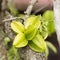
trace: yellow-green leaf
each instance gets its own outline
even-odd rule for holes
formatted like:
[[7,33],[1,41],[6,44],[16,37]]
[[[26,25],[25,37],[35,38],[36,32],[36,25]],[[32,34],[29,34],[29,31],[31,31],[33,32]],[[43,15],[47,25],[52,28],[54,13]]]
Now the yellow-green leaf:
[[23,33],[19,33],[21,34],[18,34],[15,38],[13,42],[13,46],[17,47],[18,48],[26,46],[28,43],[28,41],[26,39],[24,34]]
[[9,7],[10,11],[13,16],[16,16],[20,13],[18,11],[14,6],[12,2],[10,2]]
[[19,33],[24,32],[25,29],[23,24],[19,22],[15,21],[14,20],[11,24],[11,27],[14,32]]
[[43,37],[45,40],[48,36],[48,31],[47,31],[44,29],[40,28],[40,33]]
[[55,53],[57,53],[57,50],[55,46],[51,43],[47,41],[46,42],[47,46]]
[[45,54],[47,58],[49,54],[49,50],[47,46],[46,47]]
[[40,20],[40,16],[37,16],[33,15],[31,16],[26,20],[24,24],[25,24],[25,27],[26,29],[32,25],[34,25],[35,28],[39,28],[41,23]]
[[48,22],[47,26],[48,32],[49,36],[50,35],[55,32],[54,19],[54,12],[52,10],[48,10],[44,12],[42,16],[45,22]]
[[33,26],[30,26],[27,30],[26,28],[25,35],[27,39],[28,40],[32,40],[35,36],[37,32],[37,29],[33,28]]
[[44,52],[46,49],[46,43],[41,35],[37,34],[35,38],[30,42],[32,43],[29,43],[30,48],[37,52]]
[[38,52],[44,52],[44,50],[43,50],[31,41],[29,41],[29,46],[33,51]]

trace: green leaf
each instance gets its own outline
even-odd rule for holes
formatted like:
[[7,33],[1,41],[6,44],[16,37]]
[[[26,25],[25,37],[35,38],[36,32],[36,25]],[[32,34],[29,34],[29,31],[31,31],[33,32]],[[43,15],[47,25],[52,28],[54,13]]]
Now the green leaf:
[[23,24],[19,22],[15,21],[14,20],[11,24],[11,27],[14,32],[19,33],[24,32],[25,29]]
[[25,35],[27,39],[28,40],[32,40],[35,36],[37,32],[37,28],[36,30],[33,26],[30,26],[27,30],[26,28]]
[[4,42],[7,46],[8,41],[9,43],[10,41],[9,37],[5,37],[4,40]]
[[20,13],[18,11],[14,6],[12,2],[11,3],[9,6],[9,10],[10,9],[12,15],[16,16]]
[[30,48],[35,51],[38,52],[44,52],[46,49],[46,43],[41,35],[37,34],[35,38],[30,42],[29,43]]
[[37,16],[33,15],[31,16],[26,20],[24,24],[25,24],[25,27],[26,29],[32,25],[34,26],[33,29],[35,27],[37,30],[39,28],[41,23],[40,20],[40,16]]
[[8,60],[16,60],[14,59],[19,60],[20,60],[20,57],[16,48],[15,47],[11,47],[11,48],[7,50],[7,54]]
[[45,40],[48,36],[48,32],[44,31],[42,32],[41,33],[41,34]]
[[41,26],[40,29],[40,33],[43,37],[45,40],[48,36],[48,32],[46,26]]
[[52,10],[47,10],[47,11],[43,13],[43,18],[45,22],[48,22],[47,27],[49,35],[50,35],[55,32],[54,19],[54,14]]
[[48,47],[46,47],[45,54],[47,58],[49,54],[49,52]]
[[5,37],[3,41],[3,43],[6,49],[7,47],[8,49],[8,43],[11,41],[9,37]]
[[44,50],[43,50],[31,41],[29,41],[29,46],[33,51],[38,52],[44,52]]
[[20,48],[25,46],[29,43],[28,42],[26,39],[24,34],[23,33],[19,33],[21,34],[18,34],[15,38],[13,42],[13,46],[18,47],[16,48]]
[[55,46],[51,43],[47,41],[46,42],[47,46],[55,53],[57,53],[57,50]]

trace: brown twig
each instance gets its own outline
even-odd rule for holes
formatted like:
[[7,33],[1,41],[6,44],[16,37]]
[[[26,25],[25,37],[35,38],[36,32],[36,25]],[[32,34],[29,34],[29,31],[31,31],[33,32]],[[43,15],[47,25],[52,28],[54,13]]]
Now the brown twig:
[[38,0],[31,0],[29,5],[24,13],[25,13],[24,21],[25,20],[29,17],[29,16],[31,13],[32,9],[34,5],[37,1]]
[[7,19],[2,20],[2,23],[9,21],[10,21],[14,20],[19,19],[23,20],[23,18],[19,17],[14,17],[7,11],[5,11],[6,15],[8,15],[9,18]]
[[2,23],[8,21],[14,20],[18,19],[25,20],[28,18],[31,13],[32,9],[34,5],[37,1],[38,0],[31,0],[29,5],[24,13],[25,13],[25,15],[24,19],[20,17],[10,17],[12,18],[2,20]]
[[3,22],[14,20],[19,19],[24,20],[20,17],[12,17],[8,19],[4,19]]
[[18,19],[25,20],[28,18],[31,13],[32,9],[34,5],[37,1],[38,0],[31,0],[29,5],[24,13],[25,13],[25,17],[24,18],[18,17],[10,17],[12,18],[2,20],[2,23],[8,21],[14,20]]

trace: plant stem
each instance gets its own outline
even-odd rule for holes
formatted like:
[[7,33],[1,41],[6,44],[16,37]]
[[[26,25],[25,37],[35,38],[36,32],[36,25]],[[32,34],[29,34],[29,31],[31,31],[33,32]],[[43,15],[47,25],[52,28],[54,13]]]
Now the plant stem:
[[4,19],[3,22],[14,20],[19,19],[24,20],[20,17],[12,17],[8,19]]

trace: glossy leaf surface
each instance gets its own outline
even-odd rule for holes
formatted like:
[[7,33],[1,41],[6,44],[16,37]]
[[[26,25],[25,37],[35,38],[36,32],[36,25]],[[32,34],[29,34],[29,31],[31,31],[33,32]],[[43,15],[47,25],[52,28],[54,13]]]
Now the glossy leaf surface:
[[34,28],[39,28],[41,23],[40,20],[40,16],[37,16],[33,15],[29,17],[25,22],[25,27],[26,29],[32,25],[35,26],[32,28],[36,27]]
[[38,52],[44,52],[46,48],[46,43],[41,35],[37,34],[35,38],[29,43],[30,48],[35,51]]
[[46,26],[41,26],[40,29],[40,33],[43,37],[45,40],[48,36],[47,26],[46,28]]
[[27,40],[32,40],[35,36],[37,32],[37,28],[36,30],[33,26],[31,26],[27,29],[26,29],[25,33]]
[[19,22],[15,21],[14,20],[11,24],[11,27],[14,32],[19,33],[24,32],[25,29],[23,24]]
[[20,34],[18,34],[15,38],[13,43],[13,47],[14,46],[18,48],[26,46],[28,43],[28,41],[26,39],[24,34],[22,33]]
[[49,53],[49,50],[47,46],[45,52],[46,57],[48,57]]
[[9,7],[10,11],[13,16],[16,16],[20,13],[18,11],[14,6],[12,2],[9,4]]
[[44,50],[43,50],[31,41],[29,42],[29,46],[33,51],[38,52],[44,52]]

